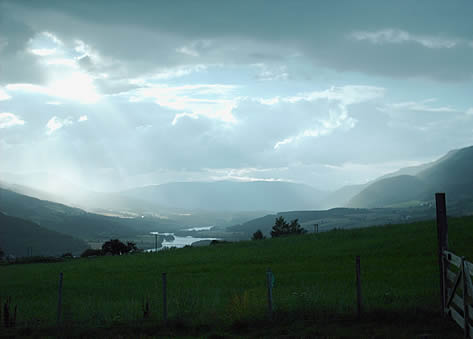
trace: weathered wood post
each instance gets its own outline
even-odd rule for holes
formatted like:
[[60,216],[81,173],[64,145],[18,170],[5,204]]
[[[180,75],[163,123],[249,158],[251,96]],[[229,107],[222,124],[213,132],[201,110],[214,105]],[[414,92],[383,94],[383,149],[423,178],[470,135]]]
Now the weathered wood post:
[[272,295],[273,283],[274,277],[273,279],[273,274],[270,268],[269,267],[267,272],[266,273],[267,283],[267,287],[268,307],[268,314],[270,319],[274,318],[273,317],[273,299]]
[[462,285],[463,293],[463,304],[464,310],[463,308],[464,316],[464,336],[465,338],[469,338],[469,319],[468,300],[467,273],[469,276],[469,272],[465,267],[465,257],[461,257],[461,265],[462,273],[463,287]]
[[162,281],[163,299],[163,318],[164,322],[167,322],[168,313],[167,304],[167,275],[166,273],[162,273]]
[[360,255],[356,256],[356,275],[357,295],[357,313],[358,317],[360,317],[362,313],[362,299],[361,280],[361,272]]
[[61,322],[62,303],[62,294],[63,278],[63,274],[64,273],[60,272],[59,277],[58,300],[57,311],[57,325],[59,326]]
[[437,224],[438,246],[438,258],[440,277],[440,291],[442,310],[442,315],[445,315],[446,300],[445,285],[445,281],[446,269],[443,258],[443,251],[448,250],[448,232],[447,217],[446,204],[445,193],[435,193],[436,203],[436,218]]

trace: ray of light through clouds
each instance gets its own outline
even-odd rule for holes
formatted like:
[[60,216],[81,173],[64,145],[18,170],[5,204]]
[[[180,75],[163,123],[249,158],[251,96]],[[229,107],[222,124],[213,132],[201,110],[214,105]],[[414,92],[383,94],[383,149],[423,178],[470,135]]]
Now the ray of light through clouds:
[[472,1],[399,1],[394,3],[370,1],[332,3],[308,1],[168,2],[144,1],[138,6],[129,1],[117,0],[113,6],[107,2],[83,1],[77,2],[0,0],[0,172],[48,171],[89,189],[109,190],[174,181],[255,180],[302,182],[328,191],[349,184],[365,182],[388,172],[438,158],[449,150],[473,144],[473,27],[471,23]]

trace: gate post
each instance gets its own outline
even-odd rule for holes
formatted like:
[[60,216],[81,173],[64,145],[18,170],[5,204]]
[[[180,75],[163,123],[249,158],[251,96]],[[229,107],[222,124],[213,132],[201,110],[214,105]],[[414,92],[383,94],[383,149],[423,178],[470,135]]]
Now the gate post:
[[468,303],[467,299],[468,299],[467,274],[469,275],[469,270],[468,272],[465,268],[465,257],[461,257],[461,264],[462,276],[463,284],[462,288],[463,292],[463,302],[464,310],[463,308],[464,316],[464,337],[467,338],[469,337],[470,326],[469,323],[469,316]]
[[447,219],[446,204],[445,193],[435,193],[436,205],[436,215],[437,225],[438,247],[438,258],[440,277],[440,292],[442,307],[442,315],[445,315],[446,286],[444,286],[446,279],[445,281],[446,268],[443,264],[443,251],[448,250],[448,230]]

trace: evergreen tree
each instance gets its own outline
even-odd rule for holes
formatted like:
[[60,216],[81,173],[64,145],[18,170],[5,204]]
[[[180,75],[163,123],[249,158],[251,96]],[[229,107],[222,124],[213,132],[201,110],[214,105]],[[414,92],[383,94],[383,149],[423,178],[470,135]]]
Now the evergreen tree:
[[277,237],[289,235],[294,234],[303,234],[307,232],[304,228],[302,228],[297,219],[292,220],[290,224],[289,225],[281,215],[280,217],[276,218],[275,223],[272,229],[271,233],[271,237]]

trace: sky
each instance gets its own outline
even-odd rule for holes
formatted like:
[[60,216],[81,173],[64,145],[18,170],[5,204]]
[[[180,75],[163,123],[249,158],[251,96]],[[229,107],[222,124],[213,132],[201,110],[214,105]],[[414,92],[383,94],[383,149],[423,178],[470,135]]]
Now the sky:
[[[28,174],[46,172],[82,187],[97,191],[115,191],[137,186],[178,181],[253,180],[286,181],[304,183],[323,190],[333,190],[348,184],[364,183],[386,173],[437,159],[450,150],[473,145],[473,1],[282,1],[276,0],[204,1],[20,1],[0,0],[0,173]],[[46,188],[52,182],[38,182]]]

